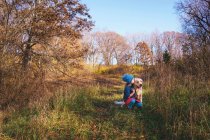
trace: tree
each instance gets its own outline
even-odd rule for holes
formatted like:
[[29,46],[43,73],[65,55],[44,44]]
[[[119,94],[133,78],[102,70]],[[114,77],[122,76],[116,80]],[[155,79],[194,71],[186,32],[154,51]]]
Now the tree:
[[97,64],[99,59],[100,54],[99,51],[99,47],[97,46],[97,42],[96,42],[94,33],[90,33],[92,34],[85,34],[83,37],[83,45],[86,49],[87,47],[87,52],[85,56],[85,58],[87,61],[87,63],[89,63],[93,65],[94,68],[95,64]]
[[210,1],[208,0],[183,0],[178,3],[177,4],[177,10],[182,20],[182,24],[184,31],[185,35],[185,39],[183,41],[183,47],[186,63],[191,70],[190,73],[196,74],[197,75],[199,74],[201,78],[206,80],[209,78],[210,72],[209,74],[210,64],[210,11],[209,13],[210,5]]
[[151,64],[152,56],[151,51],[147,44],[144,42],[139,42],[136,47],[136,49],[139,53],[140,54],[140,58],[139,59],[141,60],[138,60],[142,63],[144,64],[142,65],[150,65]]
[[38,46],[44,50],[46,50],[51,47],[52,47],[51,42],[54,37],[70,38],[73,40],[80,38],[82,31],[91,29],[93,23],[89,20],[90,18],[86,5],[80,4],[78,0],[41,0],[43,1],[37,0],[1,0],[0,3],[0,29],[2,33],[0,36],[1,40],[1,45],[0,50],[5,49],[8,53],[12,53],[20,57],[22,64],[23,69],[26,70],[31,59],[34,56],[47,54],[45,51],[45,53],[38,51],[35,52],[34,49]]
[[[194,42],[197,41],[196,46],[204,47],[208,47],[209,50],[210,45],[208,45],[210,42],[210,14],[209,10],[210,8],[210,1],[208,0],[184,0],[178,3],[177,4],[177,10],[181,17],[183,24],[184,30],[188,35],[189,39]],[[198,44],[199,42],[199,46]]]
[[114,32],[99,32],[95,33],[95,39],[96,41],[103,58],[105,65],[109,65],[114,63],[113,62],[115,59],[117,64],[121,64],[126,63],[127,60],[130,59],[130,50],[128,45],[127,44],[125,38],[120,35]]
[[158,32],[153,32],[151,35],[151,40],[150,38],[151,42],[152,49],[153,47],[154,49],[154,53],[153,54],[155,58],[155,59],[157,62],[161,62],[162,60],[163,51],[163,47],[162,34],[161,34]]
[[180,49],[182,49],[180,41],[182,40],[180,39],[184,36],[182,34],[177,32],[171,31],[172,32],[168,31],[167,32],[163,32],[163,37],[162,35],[163,39],[162,37],[163,41],[163,43],[171,57],[176,58],[180,58],[182,54],[181,52],[182,50]]
[[[148,42],[149,42],[149,36],[146,34],[141,33],[139,34],[131,34],[126,37],[127,39],[127,41],[131,49],[131,57],[132,55],[131,59],[131,63],[135,64],[139,64],[139,59],[140,55],[138,51],[138,50],[135,49],[138,43],[143,41]],[[151,50],[152,52],[152,47]]]
[[163,61],[166,65],[167,64],[169,63],[171,58],[170,54],[166,49],[163,54]]
[[163,35],[163,42],[165,45],[168,51],[167,54],[168,52],[171,56],[173,52],[173,48],[175,43],[175,37],[176,39],[175,34],[175,32],[164,32]]
[[113,38],[113,45],[114,57],[116,60],[117,64],[123,64],[127,63],[127,62],[130,58],[131,60],[130,49],[124,37],[118,34],[113,32],[113,33],[110,34],[110,37]]
[[98,46],[99,50],[102,55],[103,60],[105,65],[111,65],[111,63],[113,56],[113,51],[114,49],[110,39],[108,35],[106,34],[108,33],[100,32],[96,32],[95,34],[95,38],[97,46]]

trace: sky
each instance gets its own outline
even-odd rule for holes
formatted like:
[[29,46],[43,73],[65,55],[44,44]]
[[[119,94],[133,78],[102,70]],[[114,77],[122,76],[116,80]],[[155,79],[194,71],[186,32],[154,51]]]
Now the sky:
[[113,31],[123,35],[139,33],[150,33],[156,31],[162,32],[167,31],[177,31],[181,32],[181,27],[178,15],[176,14],[175,5],[176,0],[81,0],[82,3],[87,5],[88,9],[89,9],[89,13],[92,17],[92,19],[95,23],[94,31]]

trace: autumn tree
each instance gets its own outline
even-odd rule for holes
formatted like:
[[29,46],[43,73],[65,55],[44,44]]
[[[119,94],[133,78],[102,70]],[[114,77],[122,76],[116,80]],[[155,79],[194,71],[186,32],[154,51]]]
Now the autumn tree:
[[[126,37],[128,43],[131,49],[131,54],[132,58],[131,56],[131,62],[129,63],[138,64],[139,64],[139,60],[140,54],[139,56],[139,51],[135,49],[138,43],[144,41],[148,43],[146,44],[150,44],[147,42],[150,42],[149,35],[141,33],[137,34],[131,34],[127,36]],[[149,47],[153,47],[151,46],[149,45]],[[152,49],[151,50],[152,52]]]
[[78,0],[61,0],[57,1],[53,0],[26,0],[28,1],[20,0],[2,0],[0,3],[0,29],[2,33],[0,37],[1,39],[1,50],[3,49],[10,53],[17,54],[15,55],[19,56],[22,64],[22,67],[25,71],[27,68],[29,63],[33,56],[41,55],[45,55],[48,53],[41,51],[34,51],[34,47],[38,46],[44,50],[46,50],[53,45],[49,44],[54,37],[65,37],[72,38],[72,40],[78,39],[81,35],[81,31],[91,29],[92,23],[89,19],[90,17],[87,7],[79,2]]
[[66,71],[73,67],[77,67],[86,50],[82,48],[79,40],[83,31],[90,30],[93,25],[92,21],[90,19],[86,5],[81,4],[79,0],[0,0],[0,78],[0,107],[6,107],[12,103],[21,104],[24,106],[34,97],[40,97],[45,94],[46,89],[45,78],[46,74],[48,76],[56,72],[64,73]]
[[102,53],[103,60],[106,66],[107,65],[113,64],[113,62],[115,59],[117,64],[121,64],[125,63],[129,58],[130,60],[129,49],[129,48],[127,44],[125,38],[120,35],[114,32],[99,32],[95,33],[95,39],[99,48],[101,55]]
[[140,56],[139,58],[139,62],[140,62],[144,65],[150,65],[151,64],[152,56],[151,51],[148,45],[144,42],[139,42],[136,47],[135,49],[139,52]]

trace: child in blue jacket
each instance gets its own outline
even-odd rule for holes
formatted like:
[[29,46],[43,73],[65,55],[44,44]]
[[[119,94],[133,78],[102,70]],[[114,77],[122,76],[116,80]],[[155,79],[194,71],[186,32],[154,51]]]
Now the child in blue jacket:
[[142,106],[142,101],[141,103],[138,99],[137,101],[135,97],[134,80],[134,77],[132,75],[128,74],[124,74],[122,78],[124,82],[125,81],[126,82],[124,90],[124,94],[123,99],[128,108],[129,109],[133,109],[134,105],[135,105],[139,108],[143,107]]

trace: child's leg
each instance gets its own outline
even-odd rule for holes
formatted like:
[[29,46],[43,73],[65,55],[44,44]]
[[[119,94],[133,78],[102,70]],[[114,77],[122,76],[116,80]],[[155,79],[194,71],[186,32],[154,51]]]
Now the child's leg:
[[136,99],[131,99],[130,103],[128,104],[128,108],[131,109],[132,109],[136,101],[134,100]]
[[142,108],[143,104],[142,106],[142,102],[136,102],[136,106],[139,108]]

